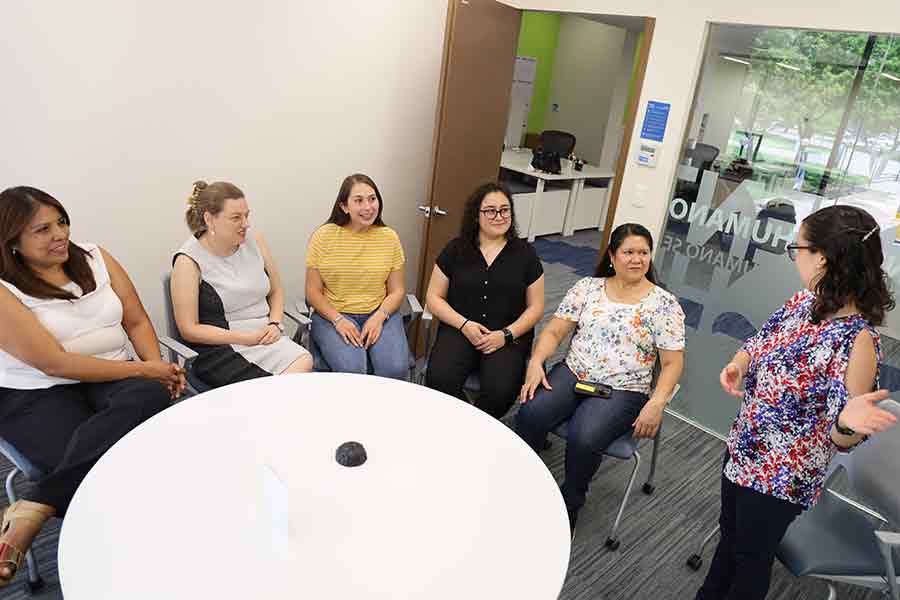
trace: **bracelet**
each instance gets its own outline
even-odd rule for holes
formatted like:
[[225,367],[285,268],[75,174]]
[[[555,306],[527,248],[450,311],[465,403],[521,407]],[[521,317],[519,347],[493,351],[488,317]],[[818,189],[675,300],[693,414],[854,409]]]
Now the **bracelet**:
[[841,435],[851,437],[856,435],[856,432],[851,428],[841,426],[839,420],[839,416],[834,423],[835,430]]
[[469,321],[469,319],[466,319],[463,323],[463,324],[459,326],[458,330],[461,331],[462,331],[466,323],[467,324]]
[[338,315],[338,316],[333,319],[332,323],[335,327],[337,324],[337,323],[341,321],[345,317],[341,314]]
[[279,331],[283,332],[283,328],[281,323],[277,321],[271,321],[267,324],[270,325],[274,325]]
[[385,319],[389,319],[391,316],[391,314],[381,307],[380,307],[376,310],[382,313],[385,317]]

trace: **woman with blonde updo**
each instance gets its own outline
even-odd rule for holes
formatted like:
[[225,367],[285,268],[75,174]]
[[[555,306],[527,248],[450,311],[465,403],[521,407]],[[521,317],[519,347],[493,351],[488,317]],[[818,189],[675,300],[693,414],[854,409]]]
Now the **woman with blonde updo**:
[[250,209],[242,191],[231,183],[197,181],[189,198],[186,221],[192,235],[174,255],[171,290],[176,323],[182,337],[199,355],[192,364],[196,376],[212,387],[263,376],[312,371],[312,357],[304,348],[283,336],[283,316],[284,294],[277,268],[262,234],[248,235]]

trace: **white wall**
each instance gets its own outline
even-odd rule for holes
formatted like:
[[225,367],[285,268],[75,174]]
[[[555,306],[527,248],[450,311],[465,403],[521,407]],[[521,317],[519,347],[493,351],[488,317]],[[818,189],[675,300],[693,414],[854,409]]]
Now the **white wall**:
[[638,38],[638,33],[631,31],[627,31],[621,53],[620,64],[616,78],[612,95],[610,102],[609,113],[603,139],[603,148],[598,166],[603,169],[615,171],[616,165],[624,136],[625,124],[624,120],[630,83],[635,60],[635,54]]
[[169,267],[172,252],[189,236],[182,217],[192,181],[198,178],[231,180],[244,190],[252,210],[252,223],[268,238],[290,295],[302,294],[306,243],[312,231],[327,218],[343,176],[359,170],[373,176],[385,199],[385,221],[399,232],[407,254],[407,285],[412,286],[418,265],[422,222],[414,206],[424,201],[430,176],[433,132],[447,4],[420,0],[315,2],[311,0],[269,0],[259,3],[223,3],[210,0],[86,0],[79,2],[3,2],[0,6],[0,71],[3,89],[0,114],[0,188],[28,183],[46,190],[64,203],[73,220],[72,239],[100,242],[125,265],[158,327],[163,319],[159,274]]
[[719,148],[721,157],[725,154],[731,131],[735,128],[735,116],[741,103],[744,85],[749,70],[749,66],[722,59],[717,48],[709,48],[707,63],[708,68],[702,75],[697,101],[697,108],[688,137],[697,138],[703,114],[709,115],[702,142]]
[[[699,70],[703,57],[707,22],[887,33],[900,33],[900,10],[897,0],[860,0],[851,4],[821,0],[761,0],[740,3],[715,0],[692,0],[688,2],[673,2],[668,0],[550,0],[502,0],[507,4],[521,9],[619,15],[635,15],[655,17],[656,21],[648,66],[640,100],[640,110],[633,132],[629,158],[625,172],[615,222],[637,221],[647,225],[656,235],[660,232],[673,186],[680,148],[685,132]],[[672,104],[666,137],[655,170],[637,166],[636,156],[644,110],[649,99]]]
[[[571,15],[565,15],[561,21],[545,124],[545,128],[572,132],[576,137],[576,154],[591,162],[598,163],[602,154],[604,134],[616,81],[622,68],[621,59],[626,30]],[[553,104],[559,104],[559,112],[553,112]]]

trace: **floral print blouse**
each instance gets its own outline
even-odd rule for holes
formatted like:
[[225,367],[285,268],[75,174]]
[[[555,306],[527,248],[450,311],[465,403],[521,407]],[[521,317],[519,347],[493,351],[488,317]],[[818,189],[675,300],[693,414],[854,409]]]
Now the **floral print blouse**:
[[656,286],[637,304],[624,304],[612,302],[606,295],[606,279],[587,277],[578,281],[568,292],[555,313],[555,317],[577,323],[577,328],[565,360],[567,366],[579,379],[605,383],[615,389],[650,394],[653,367],[657,358],[657,349],[682,350],[685,344],[684,313],[673,295]]
[[750,366],[744,379],[745,393],[738,415],[731,429],[727,444],[729,456],[724,469],[725,476],[734,483],[808,508],[814,504],[821,491],[828,465],[837,448],[831,439],[831,428],[848,399],[845,377],[853,344],[858,334],[864,330],[872,334],[879,362],[882,357],[879,333],[859,314],[812,323],[810,319],[815,294],[805,289],[795,295],[769,319],[759,332],[746,341],[742,349],[752,356]]

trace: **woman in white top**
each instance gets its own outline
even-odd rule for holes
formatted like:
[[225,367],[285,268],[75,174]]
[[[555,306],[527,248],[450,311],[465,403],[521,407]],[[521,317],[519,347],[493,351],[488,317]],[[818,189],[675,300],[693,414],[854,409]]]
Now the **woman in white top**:
[[[0,192],[0,414],[0,434],[46,474],[27,495],[5,511],[0,529],[0,587],[11,581],[33,539],[50,516],[62,517],[78,485],[97,460],[119,439],[142,422],[165,408],[185,388],[183,369],[161,359],[158,339],[129,277],[117,261],[98,245],[72,243],[69,238],[69,217],[62,205],[46,193],[30,187],[16,187]],[[132,360],[126,343],[130,342],[138,356]]]
[[[520,397],[522,405],[516,417],[515,431],[536,451],[542,449],[547,433],[568,419],[565,478],[561,487],[573,533],[578,513],[584,502],[589,484],[599,466],[603,450],[633,427],[635,437],[654,437],[661,421],[663,410],[683,370],[684,315],[676,298],[656,285],[652,264],[652,236],[642,225],[627,223],[612,231],[609,245],[593,277],[580,279],[568,292],[551,321],[542,331],[530,359]],[[545,376],[543,364],[574,329],[575,333],[565,359]],[[662,367],[655,389],[651,390],[652,371],[658,356]],[[609,386],[609,394],[587,395],[602,386]]]
[[172,299],[176,323],[182,337],[199,355],[193,362],[192,373],[213,388],[244,380],[278,374],[307,372],[312,369],[312,359],[308,351],[283,335],[284,294],[277,268],[262,234],[250,234],[249,207],[242,191],[231,183],[197,181],[189,198],[186,221],[192,235],[175,254],[171,283]]

